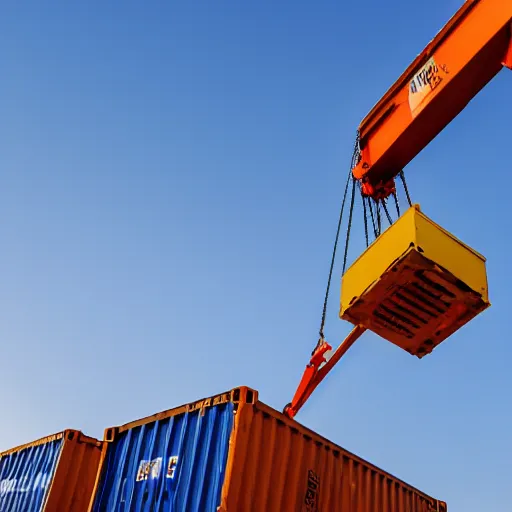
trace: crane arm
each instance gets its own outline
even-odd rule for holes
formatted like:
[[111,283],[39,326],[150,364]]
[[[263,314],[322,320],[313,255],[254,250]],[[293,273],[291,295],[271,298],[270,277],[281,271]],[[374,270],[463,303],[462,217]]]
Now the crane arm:
[[362,182],[364,193],[375,198],[386,197],[394,190],[394,177],[444,129],[465,107],[476,94],[505,66],[512,69],[512,0],[467,0],[458,11],[361,122],[359,129],[360,160],[353,170],[354,177]]

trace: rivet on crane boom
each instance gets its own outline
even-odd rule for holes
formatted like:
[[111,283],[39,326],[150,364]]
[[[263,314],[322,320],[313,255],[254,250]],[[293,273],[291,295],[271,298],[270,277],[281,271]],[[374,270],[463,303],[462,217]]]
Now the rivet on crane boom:
[[[457,12],[418,56],[363,120],[360,124],[353,158],[343,200],[333,252],[318,341],[292,401],[283,410],[290,418],[294,417],[322,380],[353,344],[368,329],[419,358],[428,354],[444,340],[489,306],[485,258],[436,224],[422,213],[417,205],[412,205],[405,181],[403,170],[467,105],[504,66],[512,70],[512,0],[467,0]],[[353,184],[342,274],[340,317],[356,326],[327,361],[325,356],[332,348],[323,337],[327,302],[347,193],[350,180]],[[346,264],[356,185],[359,189],[363,203],[367,249],[347,270]],[[396,176],[401,176],[410,208],[401,217],[397,198],[395,180]],[[399,219],[393,223],[388,208],[388,199],[394,198]],[[375,240],[369,245],[368,226],[368,213],[371,218]],[[382,209],[391,225],[382,233]]]

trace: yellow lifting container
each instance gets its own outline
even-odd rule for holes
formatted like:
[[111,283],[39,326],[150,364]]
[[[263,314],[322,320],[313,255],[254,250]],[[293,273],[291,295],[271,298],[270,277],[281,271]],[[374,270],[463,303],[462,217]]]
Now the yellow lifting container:
[[414,205],[367,248],[365,252],[347,269],[342,280],[340,317],[356,325],[361,325],[416,356],[420,358],[429,353],[444,340],[489,306],[487,277],[484,257],[460,241],[423,214],[418,205]]

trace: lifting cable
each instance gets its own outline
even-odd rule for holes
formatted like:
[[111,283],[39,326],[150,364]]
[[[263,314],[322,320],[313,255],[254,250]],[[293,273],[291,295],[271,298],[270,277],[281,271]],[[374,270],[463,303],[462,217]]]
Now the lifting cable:
[[364,223],[365,233],[365,237],[366,247],[370,246],[369,245],[368,221],[367,214],[367,212],[366,199],[361,189],[361,195],[363,207]]
[[402,181],[406,195],[408,202],[410,208],[412,205],[411,197],[410,196],[405,178],[405,176],[403,170],[401,170],[399,174],[400,177]]
[[378,233],[375,219],[373,211],[372,202],[370,201],[372,201],[370,197],[366,197],[366,201],[367,200],[370,213],[371,217],[374,234],[375,240],[378,236]]
[[386,200],[384,199],[382,199],[382,205],[384,210],[390,226],[393,224],[393,221],[387,207]]
[[[359,158],[359,134],[358,134],[355,141],[351,164],[346,183],[339,217],[335,240],[332,255],[326,290],[325,294],[319,334],[319,340],[313,352],[324,342],[324,330],[327,306],[332,276],[336,255],[338,243],[343,217],[349,184],[352,178],[353,183],[351,203],[350,220],[352,219],[352,214],[354,202],[354,198],[355,180],[352,174],[352,171],[356,164]],[[350,223],[347,231],[346,244],[348,244],[350,229]],[[344,264],[344,268],[346,263],[347,253],[347,247],[345,247]]]
[[352,178],[352,182],[353,186],[352,185],[351,203],[349,213],[349,218],[346,236],[344,255],[343,266],[342,271],[342,275],[345,273],[347,261],[349,241],[352,223],[353,212],[354,206],[355,190],[356,182],[355,178]]
[[380,203],[378,202],[376,202],[376,208],[377,228],[377,235],[380,236],[382,232],[382,225],[380,207]]
[[[353,176],[352,171],[358,162],[360,157],[359,142],[359,134],[357,134],[356,140],[354,146],[349,173],[346,182],[340,211],[328,277],[322,312],[319,334],[319,339],[311,355],[325,342],[324,335],[324,331],[327,307],[330,289],[343,217],[350,182],[352,179],[352,187],[348,223],[345,240],[342,276],[345,272],[347,264],[348,250],[353,217],[356,183],[359,183]],[[381,204],[390,225],[394,224],[385,199],[376,201],[369,197],[364,195],[360,187],[363,206],[365,236],[366,246],[369,246],[369,235],[368,214],[369,210],[375,239],[382,233]],[[413,206],[403,171],[399,173],[404,188],[409,206]],[[393,194],[397,214],[397,218],[400,217],[400,208],[396,190]],[[375,214],[372,207],[375,206]]]

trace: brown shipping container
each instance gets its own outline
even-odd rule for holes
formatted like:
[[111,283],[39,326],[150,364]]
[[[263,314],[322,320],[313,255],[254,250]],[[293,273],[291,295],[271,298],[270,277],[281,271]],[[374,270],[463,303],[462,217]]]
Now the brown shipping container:
[[427,495],[322,437],[257,400],[254,405],[245,404],[240,407],[234,432],[220,511],[232,511],[363,512],[443,512],[447,510],[446,504]]
[[64,431],[0,453],[0,510],[14,512],[86,512],[90,501],[101,456],[102,442],[75,430]]
[[207,512],[447,512],[446,504],[431,497],[329,441],[259,401],[257,391],[242,386],[228,392],[167,411],[118,427],[106,429],[102,458],[90,511],[114,510],[122,503],[126,510],[181,510]]

